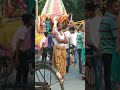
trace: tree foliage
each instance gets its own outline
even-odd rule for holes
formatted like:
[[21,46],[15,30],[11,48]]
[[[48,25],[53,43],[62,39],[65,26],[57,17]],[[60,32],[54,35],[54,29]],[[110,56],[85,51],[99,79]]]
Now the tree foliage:
[[[62,0],[65,6],[67,13],[72,13],[73,15],[73,20],[76,21],[84,19],[84,15],[85,9],[84,11],[85,7],[84,9],[85,5],[85,0]],[[39,12],[41,13],[46,1],[47,0],[43,0],[39,2]]]

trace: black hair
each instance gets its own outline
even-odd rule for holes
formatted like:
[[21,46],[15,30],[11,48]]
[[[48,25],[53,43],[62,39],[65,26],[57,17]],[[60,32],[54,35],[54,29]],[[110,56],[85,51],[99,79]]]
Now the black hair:
[[90,11],[95,12],[95,11],[97,7],[94,3],[86,3],[85,5],[85,9],[86,11]]
[[69,30],[75,31],[75,30],[74,26],[71,26],[70,28],[69,26]]
[[106,4],[107,8],[107,9],[111,8],[111,6],[113,3],[119,1],[117,0],[107,0]]
[[49,32],[53,31],[53,29],[49,29]]
[[105,6],[101,6],[103,7],[99,10],[103,13],[101,14],[104,15],[107,9]]
[[22,20],[24,24],[26,24],[33,18],[31,14],[23,14],[22,16]]
[[47,16],[46,20],[48,21],[49,20]]
[[48,32],[44,32],[44,34],[46,37],[49,33]]
[[107,4],[114,4],[112,3],[119,1],[117,0],[107,0]]

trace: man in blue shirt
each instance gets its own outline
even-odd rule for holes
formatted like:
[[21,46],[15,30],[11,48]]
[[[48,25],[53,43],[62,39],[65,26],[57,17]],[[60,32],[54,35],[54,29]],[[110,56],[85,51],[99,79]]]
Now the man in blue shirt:
[[48,48],[50,57],[50,61],[52,61],[53,48],[53,43],[54,45],[53,41],[53,37],[52,33],[53,35],[53,30],[51,28],[49,31],[50,34],[48,36]]

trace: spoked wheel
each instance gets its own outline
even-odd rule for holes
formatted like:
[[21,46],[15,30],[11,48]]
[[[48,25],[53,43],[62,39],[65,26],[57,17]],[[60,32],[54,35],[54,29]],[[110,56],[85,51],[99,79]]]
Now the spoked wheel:
[[58,76],[58,72],[54,69],[56,68],[53,68],[53,67],[49,65],[44,63],[39,63],[41,64],[36,64],[35,80],[35,90],[64,90],[64,87],[62,83],[60,83],[60,80]]
[[35,53],[35,62],[39,62],[39,58],[41,57],[41,51],[40,50],[36,50]]
[[[13,63],[11,59],[7,57],[0,57],[0,90],[2,90],[2,88],[3,88],[5,84],[9,82],[11,78],[10,76],[14,69],[14,67]],[[13,82],[13,79],[12,80]]]
[[6,57],[1,57],[0,60],[0,80],[3,78],[8,76],[12,71],[14,66],[12,60],[10,58]]

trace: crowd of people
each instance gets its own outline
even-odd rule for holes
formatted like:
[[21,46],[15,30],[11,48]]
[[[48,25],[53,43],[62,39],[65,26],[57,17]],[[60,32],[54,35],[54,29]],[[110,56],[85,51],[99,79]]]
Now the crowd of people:
[[[21,15],[21,21],[24,23],[18,27],[15,33],[14,33],[12,38],[10,38],[10,41],[12,41],[8,44],[0,43],[0,60],[4,59],[2,60],[6,61],[8,59],[12,60],[10,64],[14,65],[15,67],[16,72],[17,70],[15,79],[16,80],[15,83],[26,83],[24,84],[28,83],[28,75],[30,71],[32,76],[34,73],[35,64],[34,61],[34,48],[32,47],[36,47],[34,45],[34,40],[35,32],[34,34],[35,29],[34,24],[34,20],[32,15],[28,13]],[[33,13],[34,15],[34,11],[33,9]],[[31,68],[29,67],[32,66]],[[12,80],[11,82],[13,82]]]
[[[120,10],[120,6],[118,0],[108,0],[107,3],[106,7],[106,11],[104,13],[100,12],[98,8],[95,4],[91,3],[87,3],[85,6],[85,24],[81,24],[78,30],[71,24],[64,25],[60,22],[57,23],[57,28],[52,27],[53,23],[51,26],[47,17],[46,22],[46,32],[44,32],[44,36],[41,40],[38,47],[39,47],[42,53],[42,62],[46,62],[47,61],[47,57],[49,57],[50,65],[54,66],[59,72],[62,76],[61,81],[64,81],[66,73],[69,73],[69,68],[71,63],[75,66],[79,66],[79,72],[81,76],[85,78],[87,84],[94,84],[95,82],[95,86],[96,90],[103,90],[104,84],[103,86],[102,80],[104,76],[105,90],[120,90],[120,69],[119,71],[120,63],[120,15],[119,17]],[[17,66],[16,71],[17,69],[16,82],[17,83],[21,82],[21,78],[24,83],[27,83],[28,79],[29,65],[27,60],[33,57],[34,50],[35,45],[34,47],[35,31],[34,33],[35,27],[33,21],[32,16],[28,14],[24,14],[22,17],[23,25],[17,29],[12,39],[11,46],[11,47],[6,46],[1,44],[0,49],[3,53],[0,54],[2,58],[2,56],[6,56],[7,51],[11,53],[12,50],[14,62]],[[90,78],[90,73],[92,73],[91,77]],[[31,47],[31,43],[32,41],[32,45]],[[38,33],[41,34],[43,33]],[[33,40],[30,39],[32,38]],[[84,70],[85,67],[85,72]],[[21,77],[23,76],[24,78]]]
[[[50,65],[51,64],[53,66],[59,71],[63,78],[62,78],[63,80],[65,75],[68,71],[69,73],[69,68],[72,63],[75,66],[79,66],[79,70],[80,74],[84,77],[84,73],[82,72],[82,68],[84,65],[84,58],[85,60],[84,55],[82,58],[81,56],[83,52],[84,54],[84,37],[85,25],[83,24],[81,24],[78,30],[71,24],[64,25],[63,23],[59,22],[57,24],[57,28],[52,27],[47,30],[47,29],[49,26],[50,25],[46,25],[46,31],[45,33],[44,31],[44,36],[41,40],[39,46],[37,46],[35,47],[39,47],[42,52],[42,62],[48,61],[47,60],[48,56],[49,57],[49,61],[51,61]],[[46,22],[48,22],[48,19],[46,19]]]
[[[119,36],[120,38],[119,29],[119,20],[120,6],[118,0],[107,0],[106,4],[106,8],[103,13],[101,10],[98,14],[98,8],[95,4],[91,3],[87,3],[85,8],[86,14],[85,12],[86,20],[85,26],[86,24],[85,31],[85,42],[86,64],[87,66],[91,66],[93,68],[95,79],[95,85],[96,89],[94,90],[103,90],[104,85],[103,82],[103,78],[104,76],[105,90],[120,90],[120,72],[119,68],[120,64],[120,54],[119,56],[120,51]],[[86,73],[88,73],[87,70]]]

